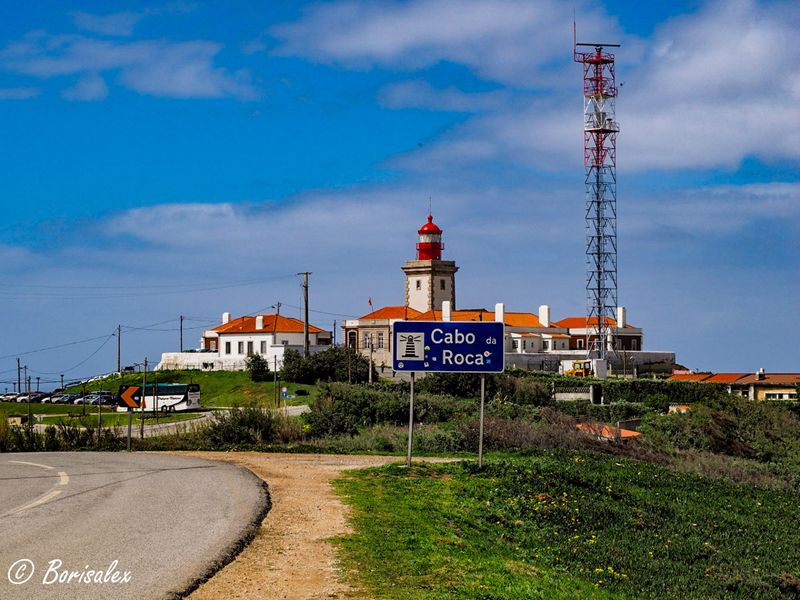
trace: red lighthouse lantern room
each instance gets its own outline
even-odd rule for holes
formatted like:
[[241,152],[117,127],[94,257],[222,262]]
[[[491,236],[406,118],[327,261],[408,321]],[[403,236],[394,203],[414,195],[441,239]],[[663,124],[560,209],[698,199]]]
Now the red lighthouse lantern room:
[[429,214],[427,218],[427,223],[422,226],[418,231],[419,237],[419,241],[416,246],[417,250],[417,260],[441,260],[442,251],[445,245],[441,242],[442,231],[433,221],[433,217]]

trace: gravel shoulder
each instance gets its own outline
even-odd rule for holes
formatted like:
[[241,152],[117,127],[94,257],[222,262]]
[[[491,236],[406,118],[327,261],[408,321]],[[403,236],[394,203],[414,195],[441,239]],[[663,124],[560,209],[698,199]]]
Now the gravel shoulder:
[[331,482],[345,470],[378,466],[403,461],[403,457],[328,455],[203,452],[179,453],[205,459],[226,461],[249,469],[268,484],[272,507],[250,545],[241,552],[237,558],[191,594],[191,600],[247,599],[258,598],[283,599],[363,598],[364,594],[343,581],[334,548],[330,538],[351,532],[348,522],[349,509],[333,492]]

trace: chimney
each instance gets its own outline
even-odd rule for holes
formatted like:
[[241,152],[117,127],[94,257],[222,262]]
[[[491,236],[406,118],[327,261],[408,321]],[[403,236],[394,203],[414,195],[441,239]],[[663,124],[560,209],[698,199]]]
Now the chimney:
[[627,324],[627,312],[625,306],[618,306],[616,309],[616,319],[618,328],[624,328]]
[[497,322],[504,323],[504,316],[505,310],[504,303],[496,303],[495,308],[495,321]]
[[260,330],[264,328],[264,316],[262,315],[257,315],[256,318],[256,322],[255,326],[256,330]]
[[451,311],[451,301],[443,301],[441,309],[442,321],[447,322],[451,321],[452,314]]
[[539,320],[543,327],[550,327],[551,323],[550,322],[550,309],[549,305],[544,304],[539,307]]
[[230,322],[231,316],[230,312],[224,312],[222,315],[222,324],[226,324]]
[[765,378],[765,371],[763,367],[759,369],[759,371],[755,374],[757,380],[764,380]]

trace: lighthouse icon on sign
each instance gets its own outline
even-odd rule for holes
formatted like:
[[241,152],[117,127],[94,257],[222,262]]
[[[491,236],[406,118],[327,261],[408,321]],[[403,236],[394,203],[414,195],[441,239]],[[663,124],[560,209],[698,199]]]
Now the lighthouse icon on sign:
[[398,335],[398,345],[397,350],[401,355],[397,358],[408,360],[424,360],[424,334],[420,332],[405,332]]

